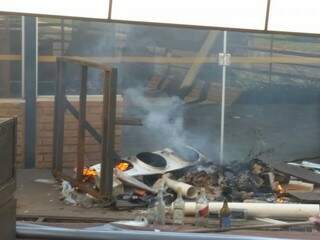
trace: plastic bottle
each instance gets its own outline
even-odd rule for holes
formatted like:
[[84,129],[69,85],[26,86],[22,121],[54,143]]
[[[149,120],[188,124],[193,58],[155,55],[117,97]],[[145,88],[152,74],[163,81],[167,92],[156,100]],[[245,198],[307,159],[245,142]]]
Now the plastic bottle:
[[183,225],[184,223],[184,219],[185,203],[182,197],[182,191],[179,187],[177,197],[173,204],[173,224],[179,225]]
[[207,199],[205,189],[203,188],[201,188],[201,190],[196,202],[196,220],[195,224],[196,226],[200,226],[207,227],[208,223],[209,208],[209,204]]
[[228,205],[227,199],[225,199],[223,203],[223,205],[220,211],[219,218],[220,216],[220,227],[221,229],[225,229],[230,228],[231,224],[231,212]]

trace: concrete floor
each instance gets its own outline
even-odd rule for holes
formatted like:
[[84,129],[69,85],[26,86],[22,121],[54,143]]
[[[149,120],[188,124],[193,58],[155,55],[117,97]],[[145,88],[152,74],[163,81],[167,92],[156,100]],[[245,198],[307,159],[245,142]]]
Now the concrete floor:
[[[17,208],[17,215],[20,216],[38,217],[51,216],[69,218],[80,217],[102,219],[100,222],[108,222],[118,220],[134,219],[137,215],[137,211],[116,211],[104,208],[92,208],[88,209],[74,206],[68,206],[59,200],[60,193],[59,186],[56,184],[38,183],[34,181],[37,179],[44,179],[53,180],[53,179],[49,170],[17,170],[17,186],[16,197],[18,201]],[[230,232],[227,234],[249,235],[256,236],[273,237],[295,239],[320,239],[320,233],[290,232],[280,231],[276,232],[268,231],[256,231],[247,230],[243,231]],[[50,225],[79,228],[97,225],[97,223],[73,223],[60,221],[60,223],[49,223]]]
[[135,214],[134,212],[122,211],[113,211],[109,209],[101,208],[92,208],[88,209],[78,206],[70,206],[65,204],[59,200],[60,194],[59,186],[56,184],[38,183],[34,181],[37,179],[44,179],[53,180],[50,170],[31,169],[33,170],[17,170],[17,189],[16,193],[17,203],[17,215],[34,216],[34,215],[41,216],[71,217],[85,217],[103,218],[107,220],[110,219],[130,219],[134,218]]

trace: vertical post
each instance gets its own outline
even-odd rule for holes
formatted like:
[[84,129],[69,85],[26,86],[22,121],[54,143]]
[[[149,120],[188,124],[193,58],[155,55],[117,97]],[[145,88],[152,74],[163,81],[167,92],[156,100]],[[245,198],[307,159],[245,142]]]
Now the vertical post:
[[[273,54],[274,40],[274,36],[275,35],[271,34],[270,49],[270,53],[269,55],[271,59],[272,60]],[[272,70],[273,66],[272,61],[271,61],[270,60],[269,69],[269,84],[271,84],[272,78]]]
[[25,97],[25,63],[24,55],[25,49],[25,18],[23,15],[21,18],[21,53],[22,57],[21,62],[21,95],[24,100]]
[[57,81],[56,85],[55,106],[54,124],[53,155],[53,161],[52,170],[54,176],[62,172],[63,164],[62,157],[63,159],[63,152],[64,130],[64,123],[65,101],[65,85],[63,77],[65,70],[65,65],[66,63],[59,60],[57,63]]
[[[4,61],[6,62],[1,62],[0,69],[1,78],[0,87],[0,96],[9,98],[12,97],[12,93],[10,87],[12,79],[11,78],[11,62],[9,61]],[[1,53],[5,52],[9,52],[11,55],[11,43],[10,39],[12,35],[10,25],[10,16],[4,16],[3,23],[4,31],[7,33],[2,36],[1,35],[1,40],[0,49]]]
[[[226,71],[227,65],[225,64],[223,64],[222,79],[222,89],[221,108],[221,120],[220,139],[220,164],[223,164],[224,158],[224,132],[225,114],[225,96],[226,78]],[[227,31],[224,31],[223,48],[223,53],[226,58],[227,52]]]
[[23,31],[23,71],[24,69],[23,75],[25,87],[25,150],[25,168],[31,168],[35,167],[36,151],[36,119],[37,115],[36,111],[37,105],[36,99],[37,97],[37,79],[38,75],[37,70],[38,58],[37,25],[37,17],[26,16],[24,17],[23,26],[24,30]]
[[116,101],[117,79],[117,70],[113,68],[111,72],[107,71],[106,70],[105,75],[104,86],[103,93],[104,91],[102,125],[103,123],[102,142],[102,155],[101,170],[100,191],[101,197],[105,198],[108,200],[112,200],[113,180],[114,156],[114,142],[115,130],[116,108]]
[[61,46],[61,51],[60,55],[63,56],[64,56],[65,48],[65,20],[63,19],[61,19],[61,44],[60,48]]
[[85,150],[85,130],[86,114],[86,110],[87,88],[88,67],[83,65],[82,67],[82,71],[80,87],[80,91],[79,110],[79,118],[78,139],[77,160],[77,181],[81,182],[83,177],[84,160]]

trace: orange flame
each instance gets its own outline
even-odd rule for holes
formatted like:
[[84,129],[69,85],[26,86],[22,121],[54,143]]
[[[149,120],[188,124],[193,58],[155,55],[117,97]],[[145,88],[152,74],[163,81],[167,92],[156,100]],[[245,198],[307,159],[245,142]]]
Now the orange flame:
[[280,194],[286,193],[285,192],[285,191],[283,187],[282,188],[281,184],[278,184],[277,188],[277,192]]
[[277,198],[276,202],[279,203],[284,203],[284,199],[283,195],[284,195],[286,191],[285,190],[281,185],[282,184],[278,184],[276,190]]
[[122,162],[118,164],[117,163],[116,168],[121,171],[125,171],[128,170],[129,166],[129,163],[123,162]]
[[83,171],[83,175],[86,177],[93,177],[97,176],[97,173],[95,169],[88,168],[84,168]]

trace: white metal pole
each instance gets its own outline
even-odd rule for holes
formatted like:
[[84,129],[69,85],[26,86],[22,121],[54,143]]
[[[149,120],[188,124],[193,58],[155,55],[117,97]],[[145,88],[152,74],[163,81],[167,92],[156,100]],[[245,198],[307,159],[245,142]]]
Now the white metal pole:
[[225,114],[225,94],[226,76],[226,72],[227,64],[226,66],[227,47],[227,31],[224,31],[223,45],[223,49],[224,61],[222,71],[222,81],[221,108],[221,120],[220,139],[220,164],[223,164],[224,160],[224,134]]
[[21,18],[21,96],[24,100],[25,96],[25,39],[24,35],[25,29],[25,18],[23,15]]
[[38,17],[36,17],[36,34],[35,38],[36,44],[36,98],[37,98],[39,94],[38,93],[38,67],[39,63],[38,59],[39,55],[39,40],[38,35],[39,37],[38,31],[39,33],[38,28]]

